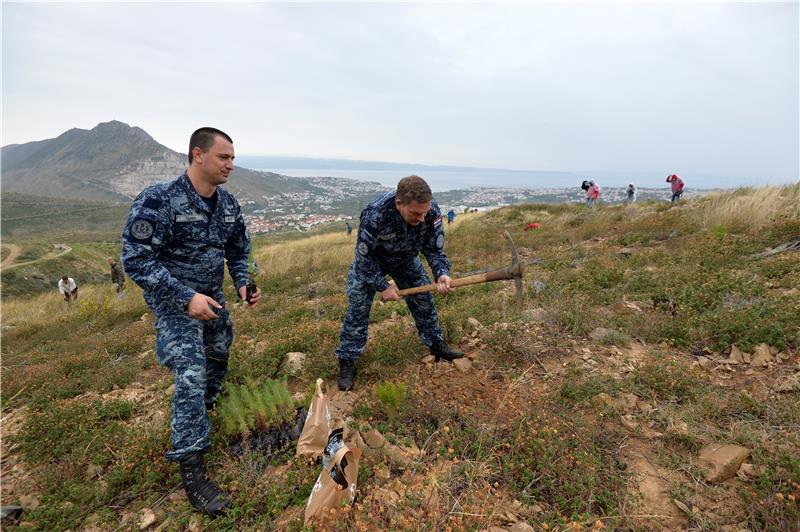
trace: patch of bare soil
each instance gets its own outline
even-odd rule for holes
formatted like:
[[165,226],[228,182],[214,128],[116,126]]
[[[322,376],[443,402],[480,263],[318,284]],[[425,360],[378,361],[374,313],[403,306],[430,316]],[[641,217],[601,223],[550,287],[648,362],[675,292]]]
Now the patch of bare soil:
[[636,525],[644,527],[650,530],[684,530],[688,520],[687,516],[677,507],[668,493],[670,482],[674,481],[680,474],[658,467],[655,463],[656,459],[653,455],[650,442],[645,441],[635,438],[630,438],[620,450],[620,457],[629,467],[631,474],[629,489],[632,495],[632,506],[628,511]]

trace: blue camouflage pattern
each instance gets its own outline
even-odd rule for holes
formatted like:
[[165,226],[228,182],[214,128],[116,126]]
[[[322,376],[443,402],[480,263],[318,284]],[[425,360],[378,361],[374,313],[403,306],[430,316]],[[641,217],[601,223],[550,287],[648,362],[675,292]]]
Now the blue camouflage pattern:
[[213,404],[222,387],[222,382],[227,371],[229,350],[233,339],[231,319],[228,310],[219,310],[220,319],[205,321],[190,318],[188,314],[159,317],[156,324],[157,333],[156,350],[159,362],[173,373],[175,386],[172,402],[171,430],[173,450],[166,453],[167,460],[179,461],[190,453],[205,452],[210,446],[210,421],[207,408]]
[[186,173],[173,180],[153,185],[143,190],[133,202],[123,234],[122,262],[127,275],[143,289],[145,300],[158,316],[176,313],[185,313],[187,304],[197,292],[214,298],[221,304],[225,259],[237,291],[248,282],[247,258],[250,251],[250,244],[241,210],[235,198],[221,187],[217,187],[217,206],[213,213],[195,190]]
[[[185,173],[173,180],[147,187],[134,200],[123,234],[122,261],[125,273],[144,290],[144,298],[156,315],[156,348],[159,362],[171,370],[175,379],[171,425],[173,450],[167,453],[167,459],[177,461],[191,453],[206,450],[210,444],[210,424],[205,404],[212,404],[218,394],[227,369],[229,349],[233,338],[233,331],[222,288],[225,263],[237,289],[246,285],[248,278],[247,258],[250,252],[250,242],[238,202],[230,193],[217,186],[217,206],[213,213],[196,191]],[[189,318],[186,305],[197,292],[211,297],[223,306],[219,319],[204,321]]]
[[[369,204],[361,214],[355,251],[355,258],[348,273],[347,293],[349,302],[340,335],[340,343],[335,355],[340,359],[356,361],[364,351],[368,336],[368,319],[375,293],[385,290],[390,285],[384,276],[389,275],[394,279],[399,289],[403,289],[431,283],[419,257],[420,253],[424,255],[436,279],[444,275],[449,275],[451,264],[444,252],[444,232],[441,211],[434,201],[423,222],[414,227],[405,222],[396,207],[396,193],[392,192],[381,196]],[[422,341],[428,346],[443,338],[432,293],[424,293],[405,297],[406,303],[413,317]]]

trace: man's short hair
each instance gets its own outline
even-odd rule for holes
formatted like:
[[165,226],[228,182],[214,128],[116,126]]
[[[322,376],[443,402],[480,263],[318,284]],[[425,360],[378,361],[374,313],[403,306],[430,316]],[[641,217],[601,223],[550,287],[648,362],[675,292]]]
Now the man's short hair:
[[428,184],[420,177],[416,175],[411,175],[401,179],[397,187],[397,199],[404,204],[408,204],[413,201],[419,203],[426,203],[432,200],[432,193]]
[[66,275],[65,275],[61,277],[61,280],[66,281],[68,280],[68,276]]
[[231,137],[222,131],[218,129],[210,127],[203,127],[193,132],[190,138],[188,156],[189,164],[191,164],[193,160],[192,150],[196,147],[200,148],[203,153],[207,152],[213,145],[217,136],[221,136],[233,145]]

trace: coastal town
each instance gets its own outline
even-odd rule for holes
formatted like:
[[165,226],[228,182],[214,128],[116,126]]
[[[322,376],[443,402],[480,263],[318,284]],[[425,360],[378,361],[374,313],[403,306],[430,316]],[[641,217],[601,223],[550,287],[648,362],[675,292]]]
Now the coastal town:
[[[344,222],[355,219],[368,202],[391,189],[378,183],[338,177],[310,177],[305,179],[310,185],[307,190],[266,195],[256,200],[242,200],[246,221],[251,234],[292,230],[306,231],[321,225],[338,222],[344,227]],[[438,192],[433,195],[444,213],[452,209],[458,214],[469,210],[485,210],[518,203],[583,203],[586,195],[578,188],[520,188],[480,187],[468,189]],[[670,201],[670,189],[666,187],[662,189],[638,189],[638,200]],[[625,195],[625,187],[609,187],[602,190],[601,203],[618,204],[623,202]]]

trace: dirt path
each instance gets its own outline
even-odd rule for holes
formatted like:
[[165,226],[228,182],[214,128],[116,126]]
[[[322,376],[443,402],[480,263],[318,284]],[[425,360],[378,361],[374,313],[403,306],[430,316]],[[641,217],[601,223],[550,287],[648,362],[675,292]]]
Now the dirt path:
[[12,248],[11,254],[0,264],[0,268],[7,270],[18,267],[56,258],[64,255],[72,251],[72,247],[65,246],[61,249],[54,250],[37,259],[32,260],[19,263],[12,263],[21,254],[21,248],[15,244],[3,244]]
[[14,244],[3,244],[3,246],[10,249],[10,253],[0,264],[0,268],[5,267],[8,265],[12,264],[21,253],[21,249],[18,245]]

